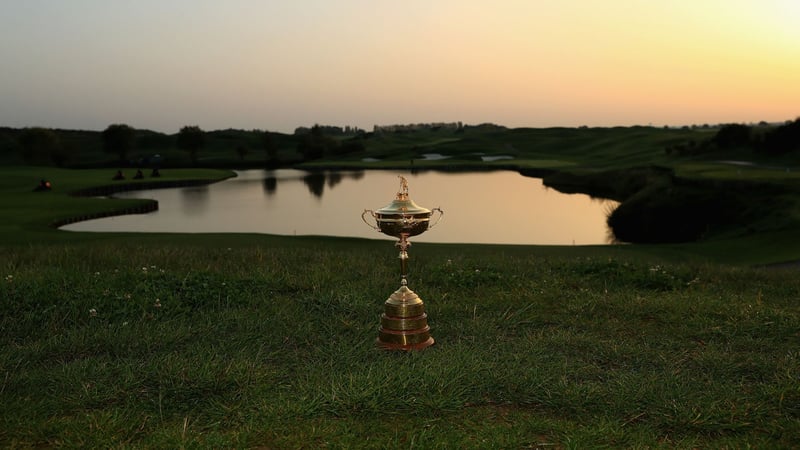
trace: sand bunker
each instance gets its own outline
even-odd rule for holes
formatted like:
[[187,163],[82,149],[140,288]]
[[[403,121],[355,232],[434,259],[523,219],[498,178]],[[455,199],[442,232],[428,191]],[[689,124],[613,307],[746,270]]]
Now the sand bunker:
[[424,161],[425,160],[441,160],[451,158],[451,156],[444,155],[437,153],[427,153],[422,155]]
[[505,155],[498,155],[496,156],[481,156],[482,161],[487,162],[489,162],[501,160],[505,160],[514,159],[514,157],[513,156]]

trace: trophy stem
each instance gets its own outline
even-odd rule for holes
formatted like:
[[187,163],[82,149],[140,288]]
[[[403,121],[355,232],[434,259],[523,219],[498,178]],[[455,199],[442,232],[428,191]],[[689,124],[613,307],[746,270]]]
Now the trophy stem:
[[409,258],[407,250],[411,244],[408,240],[408,233],[400,233],[400,239],[396,245],[400,248],[399,259],[400,259],[401,277],[401,286],[407,286],[408,264],[408,260]]

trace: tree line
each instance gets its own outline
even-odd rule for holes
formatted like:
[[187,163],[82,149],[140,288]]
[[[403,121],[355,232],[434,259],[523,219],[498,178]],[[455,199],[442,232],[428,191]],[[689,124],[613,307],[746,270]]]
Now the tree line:
[[[30,165],[55,165],[60,167],[117,164],[125,166],[141,164],[143,158],[131,159],[131,154],[140,154],[144,151],[157,152],[172,148],[182,150],[192,165],[199,165],[201,153],[207,148],[217,156],[222,148],[233,151],[240,162],[247,165],[253,165],[253,158],[246,164],[245,159],[255,151],[264,153],[263,163],[267,168],[330,157],[337,157],[366,151],[367,141],[376,134],[354,126],[342,127],[316,124],[310,127],[297,127],[291,135],[255,129],[251,131],[229,129],[208,132],[195,125],[183,126],[176,135],[168,135],[148,130],[142,130],[123,123],[110,124],[101,132],[90,131],[60,130],[38,127],[15,129],[0,127],[0,160],[12,160],[7,155],[14,153],[20,156],[21,161]],[[396,125],[376,128],[382,133],[390,131],[396,133],[423,130],[436,131],[440,129],[463,131],[464,127],[461,122],[428,124]],[[101,154],[114,155],[117,159],[100,161]],[[85,161],[90,158],[94,158],[90,164]]]
[[362,130],[353,137],[346,139],[336,139],[325,132],[325,127],[319,125],[315,125],[308,132],[299,134],[299,141],[297,145],[297,150],[302,156],[304,160],[312,160],[319,159],[326,156],[339,156],[359,152],[363,152],[366,148],[364,142],[365,134]]
[[800,151],[800,118],[793,120],[778,126],[771,126],[764,122],[755,126],[743,124],[727,124],[720,126],[717,132],[711,138],[700,141],[689,141],[665,147],[666,154],[693,155],[721,151],[746,149],[767,156],[777,156]]
[[68,167],[89,160],[101,160],[102,154],[113,155],[113,160],[108,160],[100,165],[116,164],[126,166],[142,164],[141,154],[145,152],[154,153],[175,149],[183,151],[192,165],[198,165],[201,153],[211,145],[211,150],[217,157],[222,150],[233,150],[240,161],[244,161],[245,157],[255,151],[263,152],[264,165],[278,164],[279,146],[296,145],[297,137],[263,130],[225,130],[208,132],[195,125],[184,126],[173,136],[147,130],[139,130],[122,123],[108,125],[102,132],[74,130],[63,130],[40,127],[31,127],[19,129],[0,127],[0,159],[7,161],[19,161],[29,165],[54,165],[60,167]]

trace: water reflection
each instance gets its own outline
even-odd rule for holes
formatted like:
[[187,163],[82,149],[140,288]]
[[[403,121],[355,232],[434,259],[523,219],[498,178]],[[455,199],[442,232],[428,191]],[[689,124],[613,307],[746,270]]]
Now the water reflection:
[[209,186],[205,185],[195,186],[178,190],[181,194],[181,199],[180,206],[184,214],[195,216],[202,216],[207,209],[209,202]]
[[321,199],[324,194],[326,185],[330,190],[346,179],[358,180],[364,178],[364,171],[343,172],[341,171],[314,171],[303,176],[302,180],[307,187],[309,192],[313,194],[316,198]]
[[324,192],[326,178],[324,172],[313,172],[303,177],[303,181],[306,185],[311,193],[317,198],[321,199]]
[[441,207],[446,213],[436,230],[417,237],[416,242],[505,243],[518,244],[608,244],[606,214],[616,203],[579,194],[568,195],[544,187],[539,179],[529,178],[512,171],[461,173],[390,171],[321,171],[311,172],[283,169],[271,171],[253,170],[239,172],[237,177],[200,188],[166,189],[120,193],[118,197],[153,198],[159,202],[159,212],[152,214],[114,217],[72,224],[62,228],[77,231],[210,232],[251,232],[290,235],[331,235],[391,239],[364,226],[359,217],[364,209],[377,209],[387,205],[393,200],[399,186],[397,176],[402,175],[409,179],[411,197],[419,205],[430,208]]
[[342,174],[339,172],[332,172],[328,174],[327,179],[327,185],[330,189],[334,187],[342,181]]
[[273,176],[269,176],[263,179],[263,190],[268,196],[272,196],[276,193],[277,185],[277,179]]

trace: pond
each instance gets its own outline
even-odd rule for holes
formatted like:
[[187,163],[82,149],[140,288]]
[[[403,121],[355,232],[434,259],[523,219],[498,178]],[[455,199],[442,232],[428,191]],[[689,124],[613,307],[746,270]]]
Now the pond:
[[419,205],[428,208],[440,207],[446,214],[432,230],[411,239],[416,242],[566,245],[609,244],[609,232],[605,221],[608,212],[616,206],[616,202],[594,198],[581,194],[565,194],[545,187],[540,179],[526,177],[514,171],[469,172],[347,171],[308,172],[290,169],[272,171],[258,170],[238,171],[237,177],[205,186],[136,191],[114,194],[115,198],[147,198],[158,200],[159,210],[152,213],[111,217],[74,223],[61,228],[71,231],[110,232],[177,232],[186,233],[215,232],[228,233],[251,232],[284,235],[328,235],[395,240],[368,227],[360,218],[365,208],[375,210],[390,204],[400,187],[398,175],[408,178],[410,198]]

